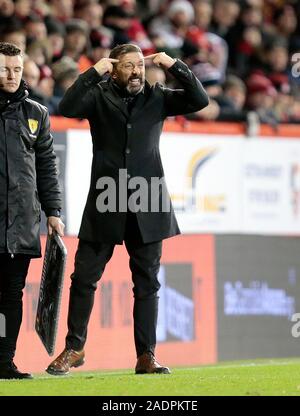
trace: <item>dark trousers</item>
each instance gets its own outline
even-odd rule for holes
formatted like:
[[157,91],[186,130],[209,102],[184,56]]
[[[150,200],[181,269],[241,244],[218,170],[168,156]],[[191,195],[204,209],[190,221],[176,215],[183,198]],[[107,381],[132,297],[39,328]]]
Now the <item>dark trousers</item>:
[[0,337],[0,363],[8,362],[13,360],[15,353],[17,340],[22,320],[22,314],[23,310],[22,303],[23,291],[25,284],[25,280],[27,275],[30,262],[30,257],[22,255],[17,255],[13,258],[8,254],[0,254],[0,312],[1,316],[2,325],[5,321],[5,337]]
[[[135,215],[127,214],[126,232],[124,241],[130,260],[129,264],[132,273],[134,300],[133,316],[134,320],[134,337],[137,357],[148,351],[154,353],[156,342],[156,331],[158,308],[158,300],[157,293],[160,287],[157,276],[159,270],[162,246],[162,241],[147,244],[143,244],[137,223]],[[72,278],[70,293],[68,319],[68,332],[66,340],[66,347],[76,350],[81,350],[85,343],[87,335],[87,328],[94,301],[94,295],[97,285],[104,271],[106,265],[112,256],[115,244],[99,243],[93,243],[80,240],[75,259],[75,269]]]

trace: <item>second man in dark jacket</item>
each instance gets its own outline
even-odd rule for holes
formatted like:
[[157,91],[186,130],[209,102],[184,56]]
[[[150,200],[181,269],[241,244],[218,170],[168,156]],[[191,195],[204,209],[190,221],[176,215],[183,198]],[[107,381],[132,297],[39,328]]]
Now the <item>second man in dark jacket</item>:
[[49,115],[46,108],[33,100],[29,99],[26,85],[22,79],[23,67],[23,57],[20,49],[10,43],[0,43],[0,223],[0,325],[0,379],[22,379],[31,378],[30,374],[20,372],[13,362],[17,340],[22,319],[22,294],[31,258],[41,257],[40,236],[40,225],[41,207],[48,218],[48,229],[50,234],[54,230],[62,235],[64,226],[60,220],[61,198],[57,174],[55,154],[53,150],[53,141],[50,131]]

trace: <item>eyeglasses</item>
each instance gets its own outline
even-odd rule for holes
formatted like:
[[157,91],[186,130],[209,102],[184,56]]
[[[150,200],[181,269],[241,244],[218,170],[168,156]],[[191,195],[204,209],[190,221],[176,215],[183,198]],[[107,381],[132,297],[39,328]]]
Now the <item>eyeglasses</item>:
[[135,64],[131,62],[127,62],[129,63],[122,64],[121,67],[125,68],[124,69],[128,71],[132,71],[136,68],[138,68],[140,70],[144,69],[144,63],[140,62],[142,63]]

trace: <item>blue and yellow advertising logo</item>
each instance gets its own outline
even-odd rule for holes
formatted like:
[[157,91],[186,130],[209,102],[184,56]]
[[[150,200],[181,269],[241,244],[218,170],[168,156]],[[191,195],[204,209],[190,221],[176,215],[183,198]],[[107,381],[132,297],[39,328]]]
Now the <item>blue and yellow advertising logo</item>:
[[[174,207],[176,211],[187,212],[209,212],[214,213],[226,211],[226,196],[224,193],[206,194],[200,195],[199,190],[197,187],[197,180],[201,172],[202,168],[206,165],[209,160],[213,159],[218,152],[217,147],[207,147],[199,150],[195,153],[193,155],[189,161],[187,166],[185,182],[185,188],[181,194],[172,194],[171,196]],[[219,175],[221,172],[215,173]]]

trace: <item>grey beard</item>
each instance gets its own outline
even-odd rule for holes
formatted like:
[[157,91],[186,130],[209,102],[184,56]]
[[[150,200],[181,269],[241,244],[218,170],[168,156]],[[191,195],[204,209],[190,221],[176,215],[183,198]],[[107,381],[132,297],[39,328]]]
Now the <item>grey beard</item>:
[[132,91],[128,85],[127,84],[126,89],[130,95],[136,95],[138,94],[143,90],[144,84],[139,88],[140,89],[136,91]]

